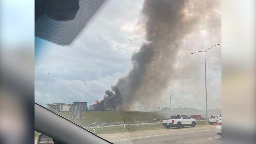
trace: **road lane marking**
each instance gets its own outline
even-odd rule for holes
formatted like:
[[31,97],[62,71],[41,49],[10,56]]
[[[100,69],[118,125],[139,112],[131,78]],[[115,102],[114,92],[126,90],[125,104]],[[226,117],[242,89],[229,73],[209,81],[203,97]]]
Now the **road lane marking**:
[[[197,132],[195,133],[200,132],[204,132],[204,130],[202,131],[193,131],[187,132],[189,131],[183,132],[178,132],[171,134],[167,133],[158,135],[159,136],[174,135],[187,134],[193,132],[193,133]],[[141,136],[146,138],[147,137],[155,136],[150,134],[147,136]],[[126,135],[132,137],[136,135]],[[111,136],[102,136],[105,138],[109,137]],[[211,130],[208,131],[215,131],[215,129]],[[113,137],[117,137],[119,135],[116,135]],[[112,135],[111,137],[113,138]],[[140,136],[139,138],[141,138]]]
[[[215,131],[215,129],[204,129],[206,128],[199,129],[201,128],[196,129],[184,128],[186,129],[181,129],[179,130],[175,129],[171,129],[172,132],[176,132],[171,134],[170,133],[166,133],[166,132],[170,132],[169,128],[168,130],[164,130],[158,131],[158,136],[175,135],[190,133],[201,132],[207,131],[207,132],[211,131]],[[120,136],[120,137],[127,136],[133,137],[134,135],[137,138],[136,136],[142,136],[138,138],[146,138],[154,136],[153,131],[145,131],[145,133],[140,133],[142,132],[137,133],[133,133],[121,134],[122,135],[117,134],[113,135],[108,134],[104,135],[106,134],[101,135],[106,138],[108,137],[112,139],[112,138]],[[145,136],[146,133],[149,136]],[[156,132],[155,130],[154,133]],[[122,140],[124,139],[119,139]]]
[[[133,138],[130,139],[135,139],[148,138],[152,136],[165,136],[163,135],[147,135],[149,136],[145,136]],[[176,135],[189,133],[191,132],[182,132],[178,133],[173,134]],[[117,140],[112,140],[115,141],[124,141],[125,139],[115,139]],[[196,132],[204,132],[204,130],[202,131],[193,131]],[[211,140],[214,138],[209,138],[207,139]],[[212,130],[208,130],[210,131],[214,131],[216,129]],[[164,135],[168,135],[170,134],[166,134]],[[217,138],[216,136],[215,138]],[[131,135],[130,134],[130,136],[131,136]],[[126,140],[127,140],[128,139],[126,139]]]
[[[171,134],[172,135],[176,135],[183,134],[191,133],[194,132],[192,133],[199,132],[204,132],[204,130],[202,131],[188,131],[182,132],[178,132]],[[170,135],[169,133],[163,133],[165,134],[160,134],[160,136],[163,136]],[[210,131],[215,131],[215,129],[211,129],[213,130],[207,130]],[[130,135],[132,137],[137,135]],[[150,134],[149,134],[151,136],[155,136]]]
[[219,137],[214,137],[217,138]]
[[122,140],[126,140],[128,139],[124,139]]

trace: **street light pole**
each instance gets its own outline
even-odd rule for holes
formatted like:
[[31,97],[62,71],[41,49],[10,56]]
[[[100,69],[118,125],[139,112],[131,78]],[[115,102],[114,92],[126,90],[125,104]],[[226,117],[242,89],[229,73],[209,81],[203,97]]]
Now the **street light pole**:
[[[200,52],[204,52],[205,54],[205,84],[206,98],[206,124],[208,124],[208,114],[207,101],[208,103],[207,98],[207,89],[206,76],[206,52],[211,49],[211,48],[216,46],[221,44],[216,44],[218,45],[215,45],[211,47],[204,51],[197,51]],[[197,52],[194,52],[190,54],[194,54]]]
[[208,113],[207,110],[208,112],[207,101],[207,89],[206,76],[206,53],[205,55],[205,85],[206,99],[206,124],[208,124]]
[[170,108],[172,111],[171,106],[171,98],[174,94],[173,93],[170,97]]

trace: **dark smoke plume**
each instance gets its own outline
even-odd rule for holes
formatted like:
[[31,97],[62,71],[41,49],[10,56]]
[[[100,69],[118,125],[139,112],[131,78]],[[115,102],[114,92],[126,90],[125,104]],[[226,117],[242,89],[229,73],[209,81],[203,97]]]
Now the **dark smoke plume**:
[[193,0],[194,1],[184,0],[145,0],[143,6],[142,12],[143,16],[143,30],[147,33],[145,38],[147,42],[143,44],[138,52],[133,54],[132,58],[133,66],[128,75],[120,79],[115,86],[112,87],[112,91],[106,91],[106,95],[99,105],[102,109],[104,108],[108,109],[109,108],[117,110],[132,110],[135,104],[139,104],[145,106],[152,106],[158,103],[160,98],[170,81],[174,58],[181,44],[181,40],[189,34],[197,30],[199,23],[204,23],[209,22],[209,19],[214,19],[212,23],[206,23],[214,26],[219,25],[219,20],[215,20],[214,13],[216,9],[219,9],[220,0],[211,1]]

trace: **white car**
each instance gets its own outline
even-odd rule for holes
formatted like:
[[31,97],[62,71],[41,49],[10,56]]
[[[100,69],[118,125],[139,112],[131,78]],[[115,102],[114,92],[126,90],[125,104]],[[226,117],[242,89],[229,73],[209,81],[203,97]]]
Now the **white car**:
[[221,118],[220,118],[217,123],[216,128],[216,130],[217,134],[221,136],[222,134],[222,123]]
[[209,122],[212,126],[213,123],[217,123],[221,117],[221,115],[213,115],[209,118]]
[[196,126],[196,120],[186,115],[173,115],[175,116],[170,116],[172,117],[168,119],[162,120],[162,125],[166,127],[168,129],[172,127],[177,127],[179,129],[185,126],[189,126],[194,127]]

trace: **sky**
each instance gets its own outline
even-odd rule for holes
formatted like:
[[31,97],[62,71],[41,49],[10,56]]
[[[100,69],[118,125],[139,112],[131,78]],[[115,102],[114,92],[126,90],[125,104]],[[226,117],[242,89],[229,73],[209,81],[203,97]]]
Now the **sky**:
[[[31,49],[33,43],[32,39],[34,39],[34,22],[32,18],[34,17],[34,14],[30,12],[34,11],[34,3],[29,0],[18,1],[14,0],[2,0],[1,3],[1,34],[4,36],[1,36],[2,41],[1,42],[1,47],[5,50],[10,50],[10,51],[19,49],[21,47],[20,43],[24,45],[24,49]],[[21,35],[17,35],[18,32]],[[22,35],[22,40],[21,38]]]
[[[64,47],[36,38],[36,43],[42,43],[40,50],[40,55],[36,55],[35,68],[35,102],[45,106],[49,103],[63,102],[64,103],[72,103],[76,101],[85,101],[91,104],[96,100],[103,100],[105,91],[111,89],[111,86],[116,85],[117,81],[129,73],[133,65],[131,59],[134,53],[138,52],[143,42],[145,42],[145,33],[141,27],[143,0],[137,0],[123,1],[113,0],[105,5],[96,15],[73,43],[69,46]],[[221,108],[221,46],[214,47],[204,55],[199,53],[191,55],[192,51],[205,50],[214,45],[220,43],[220,25],[211,26],[211,19],[206,23],[202,22],[198,24],[198,28],[180,40],[182,44],[178,49],[171,62],[173,68],[170,72],[168,84],[163,86],[163,91],[157,100],[155,107],[167,107],[170,105],[169,100],[169,96],[173,94],[172,101],[172,108],[183,107],[189,107],[201,109],[205,109],[205,79],[204,62],[206,56],[207,65],[206,70],[207,74],[208,104],[209,109]],[[220,7],[216,11],[216,18],[220,17]],[[219,19],[212,19],[213,23]]]

